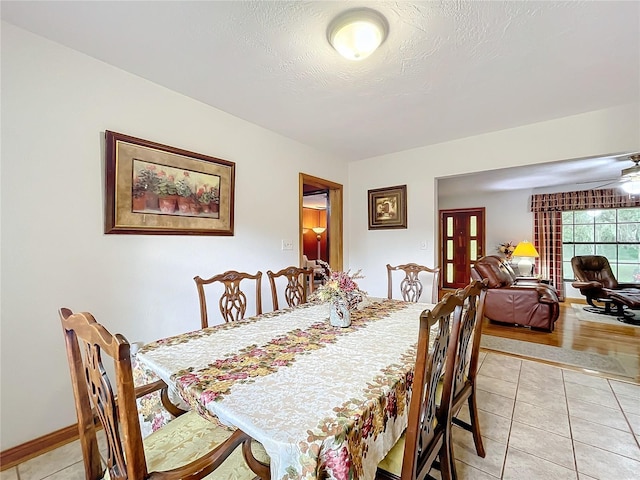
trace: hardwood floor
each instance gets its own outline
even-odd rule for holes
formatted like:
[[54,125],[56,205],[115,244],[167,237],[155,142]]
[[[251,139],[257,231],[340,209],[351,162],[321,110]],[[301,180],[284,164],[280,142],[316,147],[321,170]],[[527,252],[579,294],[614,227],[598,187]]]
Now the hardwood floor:
[[494,323],[485,318],[482,332],[489,335],[523,341],[558,347],[565,349],[595,353],[612,356],[619,360],[634,377],[635,382],[640,383],[640,327],[622,324],[609,324],[579,320],[572,307],[571,303],[584,303],[584,301],[575,299],[566,299],[560,306],[560,316],[556,323],[554,333],[537,331],[526,328]]

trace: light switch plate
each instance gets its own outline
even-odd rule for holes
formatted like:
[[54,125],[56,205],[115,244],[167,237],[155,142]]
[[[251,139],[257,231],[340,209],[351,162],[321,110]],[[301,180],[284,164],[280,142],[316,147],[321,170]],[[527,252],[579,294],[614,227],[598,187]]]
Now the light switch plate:
[[293,248],[293,241],[291,240],[287,240],[283,239],[282,242],[282,250],[292,250]]

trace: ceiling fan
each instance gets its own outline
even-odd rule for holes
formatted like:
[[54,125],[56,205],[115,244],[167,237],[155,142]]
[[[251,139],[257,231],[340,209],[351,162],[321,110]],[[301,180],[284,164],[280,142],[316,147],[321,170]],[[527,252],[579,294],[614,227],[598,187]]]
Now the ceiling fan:
[[[635,164],[632,167],[626,168],[621,171],[620,177],[608,180],[604,183],[592,188],[595,189],[600,189],[616,185],[622,189],[627,193],[631,195],[636,195],[640,194],[640,153],[636,153],[628,155],[628,159]],[[591,183],[589,182],[580,182],[577,184],[586,183]]]
[[640,154],[634,154],[629,157],[630,161],[634,162],[634,166],[627,168],[622,170],[621,175],[621,182],[622,180],[621,188],[630,194],[635,195],[640,194]]

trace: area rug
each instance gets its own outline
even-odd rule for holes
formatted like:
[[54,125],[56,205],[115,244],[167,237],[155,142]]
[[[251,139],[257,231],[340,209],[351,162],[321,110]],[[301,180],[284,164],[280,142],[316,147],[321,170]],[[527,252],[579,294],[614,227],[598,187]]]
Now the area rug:
[[[575,314],[579,320],[584,321],[596,322],[614,325],[627,325],[636,327],[640,329],[640,324],[635,325],[630,323],[624,323],[618,320],[616,316],[595,313],[584,310],[585,304],[578,304],[572,303],[571,305]],[[640,316],[636,313],[636,319]]]
[[522,341],[482,334],[480,346],[484,348],[518,355],[530,358],[544,360],[560,364],[573,366],[592,370],[603,373],[609,373],[624,376],[632,376],[617,359],[606,355],[565,349],[557,347]]

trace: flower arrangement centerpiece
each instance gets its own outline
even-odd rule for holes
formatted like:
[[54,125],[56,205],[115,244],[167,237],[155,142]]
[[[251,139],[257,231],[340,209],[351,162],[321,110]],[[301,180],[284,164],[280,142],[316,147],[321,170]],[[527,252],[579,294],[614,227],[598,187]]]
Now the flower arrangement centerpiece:
[[511,260],[512,255],[515,249],[515,245],[511,242],[504,242],[506,243],[502,243],[497,247],[497,251],[505,256],[506,260]]
[[330,303],[330,321],[332,325],[346,327],[350,325],[350,310],[354,309],[367,295],[366,291],[361,290],[355,280],[364,278],[360,270],[354,273],[339,271],[336,272],[329,270],[329,275],[325,275],[326,279],[324,284],[319,287],[313,292],[312,297],[321,301]]

